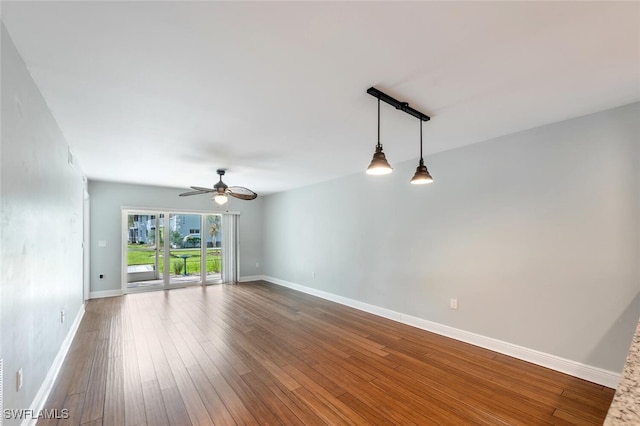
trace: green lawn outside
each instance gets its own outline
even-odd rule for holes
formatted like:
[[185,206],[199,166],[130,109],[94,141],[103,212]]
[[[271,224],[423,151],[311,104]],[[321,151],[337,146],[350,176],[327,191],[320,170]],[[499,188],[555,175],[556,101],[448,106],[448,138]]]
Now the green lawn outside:
[[[171,249],[171,264],[170,273],[173,275],[184,275],[184,259],[177,256],[190,255],[186,260],[187,275],[200,274],[201,256],[200,249]],[[155,265],[155,253],[154,249],[139,245],[129,243],[127,256],[128,258],[128,265]],[[220,248],[207,248],[207,273],[215,273],[221,271],[221,263]],[[164,271],[164,256],[161,254],[159,258],[159,267],[160,271]]]

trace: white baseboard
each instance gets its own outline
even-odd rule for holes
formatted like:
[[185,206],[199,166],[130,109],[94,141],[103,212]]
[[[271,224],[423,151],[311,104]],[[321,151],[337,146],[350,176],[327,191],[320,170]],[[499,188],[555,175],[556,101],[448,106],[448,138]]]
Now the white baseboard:
[[238,282],[248,282],[253,281],[264,280],[266,279],[264,275],[256,275],[254,276],[248,276],[240,277]]
[[100,291],[90,292],[89,297],[91,299],[102,298],[119,296],[123,295],[123,293],[121,289],[116,289],[118,290],[112,290]]
[[[30,407],[31,413],[38,413],[43,409],[51,391],[73,340],[83,317],[85,312],[84,302],[70,327],[70,328],[44,380],[32,402]],[[35,419],[24,419],[21,424],[24,426],[31,426],[36,424],[37,418]]]
[[309,287],[264,275],[263,280],[325,299],[402,323],[491,350],[539,365],[611,388],[617,388],[620,378],[620,373],[613,372],[517,345],[427,320],[365,303]]

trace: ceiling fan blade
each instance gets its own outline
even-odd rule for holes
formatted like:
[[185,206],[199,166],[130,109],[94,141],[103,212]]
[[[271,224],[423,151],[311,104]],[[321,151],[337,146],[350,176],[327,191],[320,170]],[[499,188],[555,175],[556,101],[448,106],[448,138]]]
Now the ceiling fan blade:
[[195,186],[191,186],[192,189],[196,191],[199,191],[203,193],[215,192],[215,189],[209,188],[199,187]]
[[246,200],[251,200],[256,199],[258,195],[254,192],[247,188],[237,186],[227,187],[226,193],[229,195],[239,199]]
[[184,196],[197,195],[204,194],[209,192],[211,191],[202,191],[198,190],[196,191],[192,191],[179,194],[179,196]]

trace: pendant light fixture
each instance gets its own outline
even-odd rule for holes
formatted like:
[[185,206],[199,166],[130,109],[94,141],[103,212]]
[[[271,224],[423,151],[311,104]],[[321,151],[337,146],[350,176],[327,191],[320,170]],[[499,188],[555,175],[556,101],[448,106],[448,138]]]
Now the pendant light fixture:
[[370,164],[367,170],[367,174],[378,175],[391,173],[392,169],[386,159],[382,150],[382,146],[380,142],[380,102],[381,100],[406,113],[420,120],[420,159],[419,164],[413,177],[410,182],[412,184],[425,184],[430,183],[434,180],[429,173],[423,159],[422,144],[422,122],[431,120],[429,116],[410,107],[408,103],[399,101],[371,86],[366,92],[378,99],[378,143],[376,146],[376,151]]
[[380,142],[380,99],[378,96],[378,140],[375,152],[372,160],[366,171],[367,174],[374,175],[381,175],[388,174],[392,172],[392,168],[389,164],[383,151],[382,146]]
[[427,184],[433,182],[433,179],[429,173],[426,166],[424,164],[422,148],[422,119],[420,119],[420,157],[419,164],[413,177],[410,182],[412,184]]

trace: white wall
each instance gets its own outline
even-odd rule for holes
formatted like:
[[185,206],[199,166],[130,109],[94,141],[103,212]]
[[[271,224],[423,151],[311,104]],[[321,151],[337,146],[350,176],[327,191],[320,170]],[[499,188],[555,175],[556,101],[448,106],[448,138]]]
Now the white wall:
[[[91,269],[90,291],[95,292],[121,289],[120,271],[121,265],[121,240],[122,236],[121,219],[121,207],[158,208],[174,211],[194,210],[215,212],[220,210],[211,200],[210,196],[205,195],[185,197],[177,196],[188,189],[179,189],[97,181],[89,181],[91,225]],[[262,275],[262,196],[250,201],[230,199],[228,205],[229,211],[237,211],[241,213],[239,221],[240,277]],[[107,241],[107,247],[98,247],[98,241]],[[103,279],[98,278],[100,274],[104,275]],[[256,262],[261,265],[256,269]]]
[[[4,408],[26,409],[30,407],[69,331],[71,324],[82,308],[82,230],[83,184],[81,171],[67,163],[67,144],[52,115],[2,24],[1,59],[2,115],[1,119],[0,296],[0,353],[4,360]],[[19,368],[23,369],[24,381],[23,390],[16,392],[15,375]],[[65,324],[60,322],[60,310],[66,310],[67,318]],[[5,424],[17,424],[16,420]]]
[[[426,186],[409,185],[418,160],[394,165],[393,175],[368,177],[364,172],[329,182],[266,197],[264,208],[264,275],[316,289],[604,369],[621,371],[640,312],[639,247],[639,180],[640,103],[534,129],[430,156],[425,160],[436,182]],[[458,298],[459,310],[450,310],[449,298]],[[363,152],[363,171],[372,152]],[[425,144],[430,142],[425,128]]]

